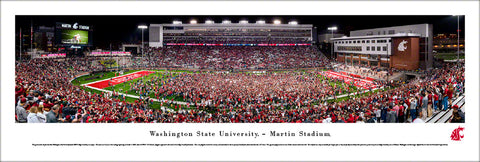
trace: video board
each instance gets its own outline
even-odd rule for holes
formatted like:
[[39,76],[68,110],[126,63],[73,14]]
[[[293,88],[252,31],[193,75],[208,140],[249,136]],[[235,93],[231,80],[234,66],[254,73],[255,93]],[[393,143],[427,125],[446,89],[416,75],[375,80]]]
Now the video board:
[[80,25],[76,22],[71,24],[67,23],[63,23],[57,22],[56,25],[56,40],[57,44],[66,46],[73,45],[87,46],[92,44],[92,30],[91,26],[84,25]]

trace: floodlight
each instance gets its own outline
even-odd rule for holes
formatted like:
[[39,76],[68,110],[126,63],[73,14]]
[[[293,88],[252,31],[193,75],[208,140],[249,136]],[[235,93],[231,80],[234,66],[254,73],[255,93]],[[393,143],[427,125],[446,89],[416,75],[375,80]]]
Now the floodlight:
[[335,27],[328,27],[328,30],[337,30],[337,29],[336,25]]
[[204,23],[209,24],[214,24],[214,21],[210,20],[208,20]]

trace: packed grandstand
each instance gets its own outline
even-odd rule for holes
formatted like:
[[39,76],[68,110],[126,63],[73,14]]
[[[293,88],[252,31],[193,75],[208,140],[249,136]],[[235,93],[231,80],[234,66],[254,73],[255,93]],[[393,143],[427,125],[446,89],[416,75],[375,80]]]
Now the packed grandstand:
[[[395,72],[368,67],[355,67],[334,62],[328,59],[313,46],[273,47],[221,47],[189,46],[167,46],[162,48],[149,48],[147,57],[84,57],[45,59],[34,59],[16,62],[16,90],[15,94],[17,122],[114,123],[143,122],[180,123],[186,122],[203,123],[283,123],[287,122],[306,123],[399,123],[421,121],[427,122],[442,115],[455,122],[464,122],[464,116],[457,99],[463,96],[465,79],[463,66],[444,62],[441,67],[426,71],[417,71],[418,77],[410,80],[386,80],[386,76],[393,76]],[[117,63],[117,68],[109,68],[104,64],[110,61]]]

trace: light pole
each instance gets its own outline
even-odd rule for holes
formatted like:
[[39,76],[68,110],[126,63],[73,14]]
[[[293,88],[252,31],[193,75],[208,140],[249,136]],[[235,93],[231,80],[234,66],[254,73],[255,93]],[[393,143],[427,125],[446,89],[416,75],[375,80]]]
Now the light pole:
[[337,28],[336,26],[333,27],[328,27],[328,31],[329,30],[333,31],[331,33],[330,43],[331,41],[331,59],[333,59],[333,49],[334,47],[332,39],[333,39],[333,32],[338,29]]
[[19,55],[20,59],[20,63],[22,60],[22,34],[21,30],[22,30],[20,27],[20,44],[19,42],[20,46],[20,50],[19,54],[21,55]]
[[457,15],[457,67],[459,63],[459,52],[460,54],[459,47],[460,49],[459,42],[460,38],[459,31],[460,31],[459,26],[459,19],[460,15]]
[[142,60],[144,56],[144,29],[147,29],[149,27],[145,25],[139,25],[138,28],[142,30],[142,43],[141,47],[142,51]]

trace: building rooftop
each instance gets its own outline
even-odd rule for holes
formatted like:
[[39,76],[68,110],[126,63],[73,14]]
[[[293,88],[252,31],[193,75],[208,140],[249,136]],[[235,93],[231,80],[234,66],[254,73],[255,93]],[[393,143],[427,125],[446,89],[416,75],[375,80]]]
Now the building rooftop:
[[384,35],[375,35],[363,36],[347,37],[335,38],[331,38],[331,40],[345,40],[356,39],[360,39],[377,38],[383,38],[400,37],[420,37],[420,34],[412,33],[396,33],[398,34]]

